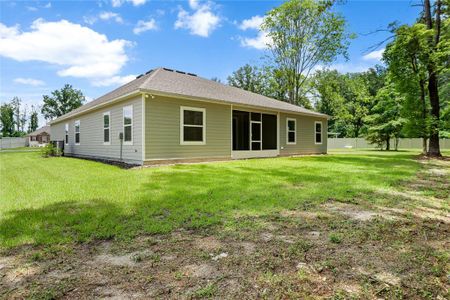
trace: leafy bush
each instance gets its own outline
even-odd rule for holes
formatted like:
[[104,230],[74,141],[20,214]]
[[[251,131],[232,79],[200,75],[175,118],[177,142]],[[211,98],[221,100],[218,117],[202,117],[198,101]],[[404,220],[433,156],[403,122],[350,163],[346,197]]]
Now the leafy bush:
[[57,156],[61,156],[62,154],[62,150],[56,147],[51,143],[48,143],[42,150],[42,156],[44,157]]

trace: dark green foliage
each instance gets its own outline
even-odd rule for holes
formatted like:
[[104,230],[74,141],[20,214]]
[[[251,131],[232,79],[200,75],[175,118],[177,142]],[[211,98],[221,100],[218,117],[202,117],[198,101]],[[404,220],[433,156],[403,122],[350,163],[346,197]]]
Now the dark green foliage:
[[312,92],[316,100],[315,106],[318,111],[329,115],[332,117],[329,123],[329,131],[335,133],[339,137],[358,137],[366,133],[367,127],[364,120],[369,113],[375,102],[375,96],[379,89],[384,85],[385,75],[385,69],[379,65],[365,72],[342,74],[334,70],[324,70],[316,72],[311,82]]
[[34,106],[30,115],[29,129],[28,130],[29,133],[35,131],[38,127],[38,114],[36,110],[34,110]]
[[15,131],[14,110],[13,106],[9,103],[5,103],[1,105],[0,112],[0,119],[2,134],[3,137],[9,137],[14,136]]
[[245,90],[250,91],[255,93],[264,94],[264,77],[261,69],[256,66],[252,66],[247,64],[234,71],[227,79],[228,83],[231,86],[237,87]]
[[65,114],[83,105],[85,98],[82,92],[73,88],[70,84],[66,84],[62,89],[53,91],[52,96],[44,95],[43,100],[44,103],[41,111],[45,118],[49,120],[56,118]]
[[396,91],[392,84],[388,84],[378,91],[376,98],[376,105],[371,109],[370,114],[365,119],[368,125],[368,131],[366,137],[368,141],[379,146],[380,148],[384,145],[386,146],[386,150],[390,150],[390,141],[393,137],[395,140],[395,150],[397,150],[397,144],[404,122],[400,115],[402,99],[400,95]]

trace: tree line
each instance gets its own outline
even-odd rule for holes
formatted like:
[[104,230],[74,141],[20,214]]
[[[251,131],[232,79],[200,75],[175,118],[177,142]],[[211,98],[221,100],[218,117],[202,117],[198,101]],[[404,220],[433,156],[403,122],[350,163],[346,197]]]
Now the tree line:
[[85,97],[81,91],[73,88],[70,84],[67,84],[59,90],[55,90],[49,95],[43,95],[43,102],[42,107],[31,105],[31,111],[28,112],[28,108],[19,97],[15,97],[8,102],[3,103],[0,107],[0,123],[1,137],[21,137],[38,129],[39,125],[39,110],[47,122],[65,114],[81,106],[85,101]]
[[[266,14],[261,29],[268,37],[268,55],[257,65],[246,64],[235,71],[227,79],[228,84],[330,115],[329,132],[338,137],[364,137],[372,143],[389,150],[393,146],[397,148],[399,137],[418,137],[423,139],[423,153],[432,156],[441,156],[439,138],[450,138],[450,107],[449,103],[450,87],[450,36],[449,5],[448,1],[437,0],[432,3],[428,0],[422,1],[422,11],[413,25],[400,25],[393,23],[389,25],[390,37],[386,40],[387,44],[382,59],[384,66],[378,65],[364,72],[349,73],[343,74],[327,67],[339,56],[346,58],[349,41],[355,36],[346,32],[346,23],[344,18],[332,9],[337,1],[291,0],[274,9]],[[395,145],[389,145],[393,138]]]
[[[384,66],[378,65],[366,71],[343,74],[328,67],[339,57],[348,58],[347,49],[354,34],[346,32],[346,19],[332,8],[337,0],[290,0],[268,12],[265,16],[260,29],[267,37],[267,53],[257,65],[246,64],[232,73],[226,80],[229,85],[237,87],[321,112],[330,115],[328,132],[337,137],[364,137],[381,148],[391,149],[390,140],[395,139],[395,149],[400,137],[419,137],[423,139],[423,155],[440,156],[439,138],[450,138],[450,28],[448,0],[422,0],[422,11],[413,25],[400,25],[393,23],[389,25],[390,36],[382,58]],[[67,85],[60,90],[53,91],[50,96],[44,96],[41,111],[47,121],[58,117],[82,105],[85,100],[82,92]],[[26,111],[20,108],[20,99],[15,98],[1,106],[0,124],[3,136],[15,136],[24,134],[24,127],[27,120]],[[37,111],[32,107],[28,131],[37,128]]]

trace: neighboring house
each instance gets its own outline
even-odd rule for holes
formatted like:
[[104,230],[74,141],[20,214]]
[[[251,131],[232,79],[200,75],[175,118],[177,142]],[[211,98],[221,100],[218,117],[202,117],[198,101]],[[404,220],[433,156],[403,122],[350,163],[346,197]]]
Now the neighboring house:
[[50,126],[47,125],[40,128],[33,132],[28,134],[29,144],[30,147],[40,147],[44,146],[48,143],[50,142],[50,134],[51,130]]
[[138,77],[134,80],[95,100],[56,119],[51,122],[52,140],[64,141],[64,155],[123,161],[136,164],[150,164],[189,161],[218,160],[323,153],[327,152],[327,116],[301,107],[199,77],[193,74],[162,68],[158,68]]

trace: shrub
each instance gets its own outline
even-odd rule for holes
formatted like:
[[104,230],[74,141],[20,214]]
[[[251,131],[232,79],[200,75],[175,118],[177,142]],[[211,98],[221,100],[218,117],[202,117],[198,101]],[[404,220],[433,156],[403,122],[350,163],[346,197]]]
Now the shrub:
[[42,156],[44,157],[57,156],[61,156],[62,154],[62,150],[56,147],[51,143],[48,143],[42,150]]

